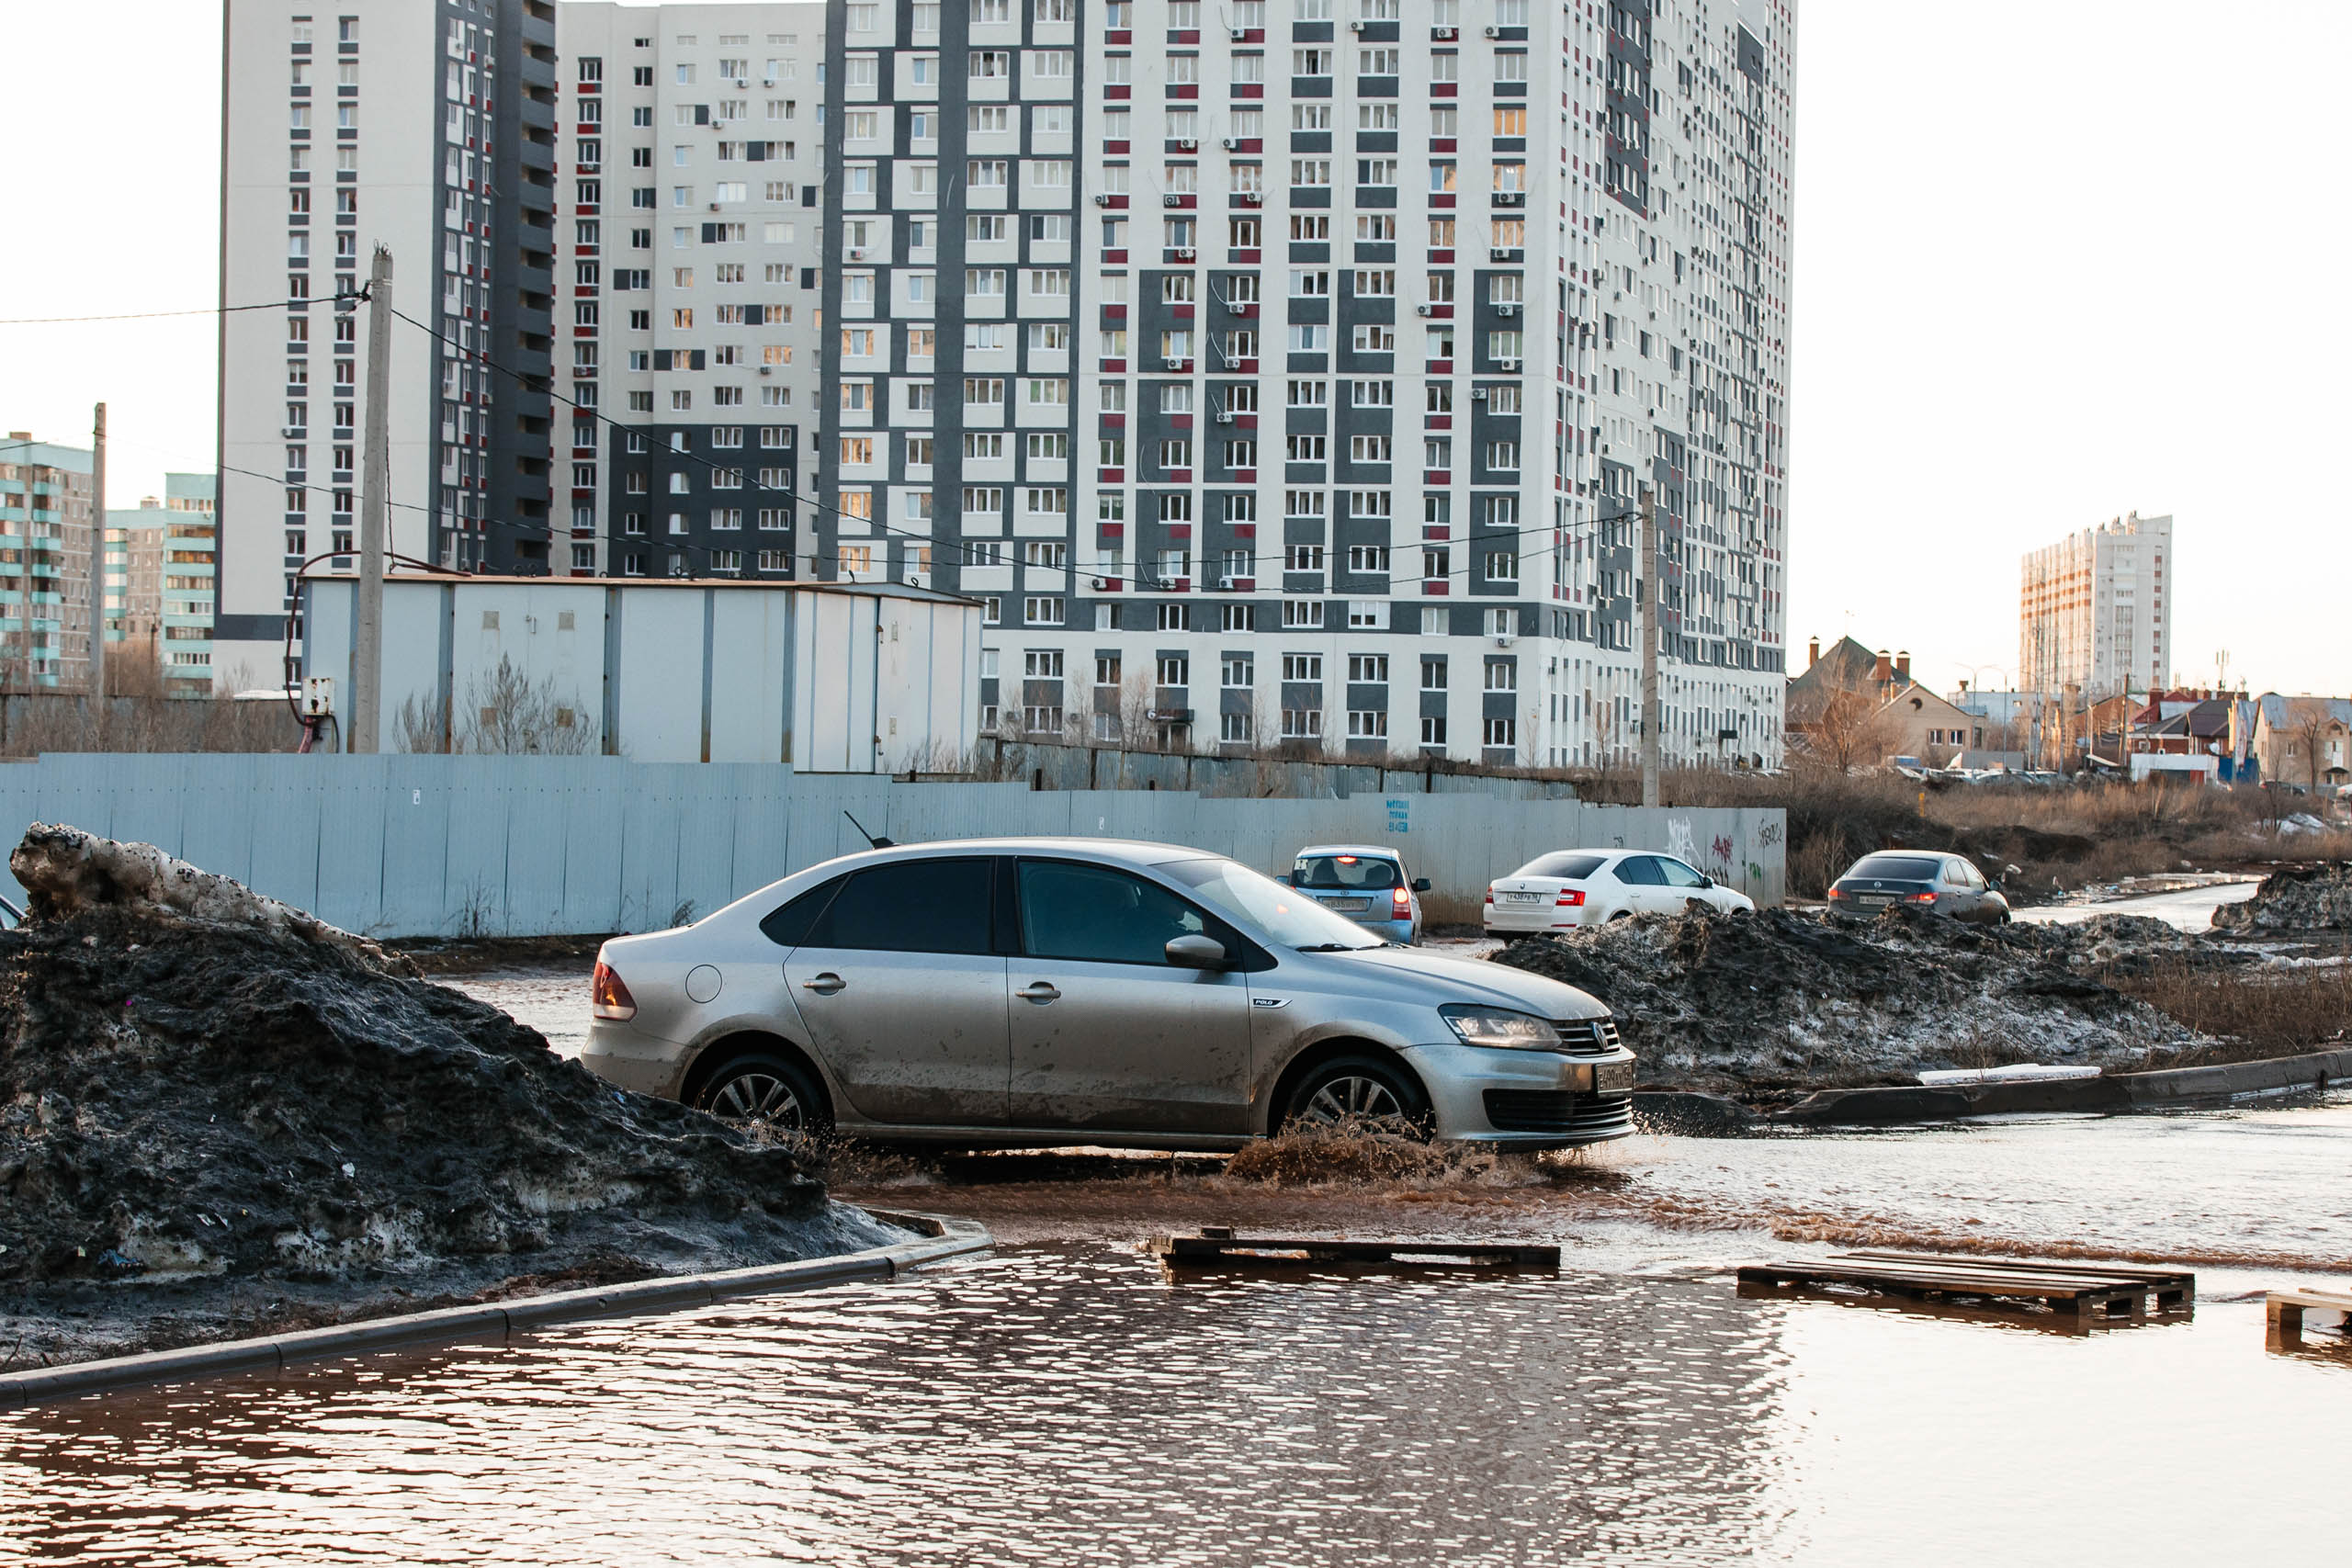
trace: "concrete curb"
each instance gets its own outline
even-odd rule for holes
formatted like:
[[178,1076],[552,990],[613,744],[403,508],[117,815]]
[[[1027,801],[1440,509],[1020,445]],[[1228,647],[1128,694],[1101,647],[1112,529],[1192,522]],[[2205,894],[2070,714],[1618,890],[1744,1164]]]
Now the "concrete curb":
[[1905,1087],[1819,1091],[1765,1122],[1790,1124],[1882,1124],[1999,1114],[2049,1112],[2105,1112],[2222,1100],[2245,1095],[2325,1086],[2352,1077],[2352,1047],[2298,1055],[2212,1066],[2113,1075],[2101,1077],[1940,1087]]
[[504,1303],[440,1309],[293,1333],[114,1358],[0,1376],[0,1410],[124,1388],[254,1371],[276,1372],[296,1363],[401,1348],[484,1339],[503,1342],[539,1326],[598,1317],[668,1312],[748,1295],[794,1292],[855,1280],[891,1279],[930,1263],[993,1247],[993,1236],[977,1222],[948,1216],[867,1209],[875,1218],[917,1231],[928,1239],[831,1257],[558,1292]]

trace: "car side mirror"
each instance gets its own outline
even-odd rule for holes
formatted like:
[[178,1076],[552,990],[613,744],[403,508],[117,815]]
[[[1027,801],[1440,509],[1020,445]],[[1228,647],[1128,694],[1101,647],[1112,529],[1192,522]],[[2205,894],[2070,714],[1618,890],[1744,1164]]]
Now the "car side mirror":
[[1411,892],[1419,893],[1430,891],[1432,886],[1430,879],[1424,877],[1414,879],[1411,884]]
[[1168,940],[1164,949],[1166,960],[1170,965],[1213,972],[1221,971],[1227,966],[1227,955],[1223,944],[1205,935],[1190,933]]
[[1283,886],[1295,886],[1295,873],[1286,872],[1276,874],[1273,879]]
[[1712,888],[1716,886],[1713,879],[1704,874],[1701,874],[1700,880],[1701,888]]

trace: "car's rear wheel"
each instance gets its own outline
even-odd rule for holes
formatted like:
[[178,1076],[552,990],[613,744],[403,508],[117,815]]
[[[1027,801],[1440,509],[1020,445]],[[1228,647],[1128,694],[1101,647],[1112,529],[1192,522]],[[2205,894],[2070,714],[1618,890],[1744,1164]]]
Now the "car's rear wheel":
[[1283,1119],[1283,1126],[1330,1127],[1351,1122],[1393,1123],[1413,1136],[1426,1138],[1432,1128],[1427,1096],[1408,1071],[1371,1055],[1349,1055],[1320,1063],[1302,1077],[1292,1090]]
[[699,1108],[720,1119],[785,1134],[820,1135],[830,1131],[830,1118],[821,1089],[800,1066],[775,1054],[750,1053],[729,1061],[705,1085],[696,1101]]

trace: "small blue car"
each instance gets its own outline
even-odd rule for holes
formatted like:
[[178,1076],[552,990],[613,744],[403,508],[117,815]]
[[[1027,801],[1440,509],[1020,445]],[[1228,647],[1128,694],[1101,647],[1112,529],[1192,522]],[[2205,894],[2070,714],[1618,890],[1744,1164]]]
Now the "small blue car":
[[1418,944],[1422,933],[1422,910],[1418,894],[1430,889],[1429,879],[1410,879],[1400,855],[1392,849],[1357,845],[1318,845],[1297,851],[1292,872],[1282,879],[1322,905],[1390,941],[1408,945]]

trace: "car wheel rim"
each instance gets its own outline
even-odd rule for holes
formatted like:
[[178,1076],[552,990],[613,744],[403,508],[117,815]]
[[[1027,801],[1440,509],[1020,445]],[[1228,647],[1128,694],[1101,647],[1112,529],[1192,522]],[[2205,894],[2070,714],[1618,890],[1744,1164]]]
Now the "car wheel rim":
[[1405,1111],[1396,1095],[1387,1085],[1368,1077],[1350,1076],[1335,1078],[1320,1087],[1309,1100],[1301,1119],[1327,1125],[1349,1119],[1371,1120],[1402,1117]]
[[724,1120],[761,1123],[785,1130],[796,1130],[804,1126],[803,1106],[791,1085],[775,1075],[753,1072],[729,1079],[711,1098],[709,1110]]

